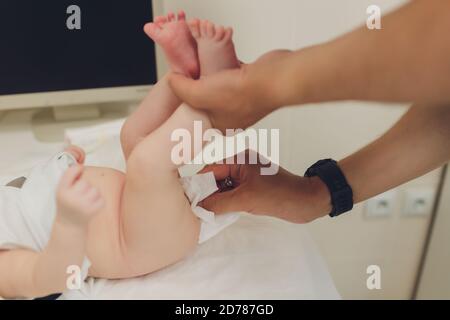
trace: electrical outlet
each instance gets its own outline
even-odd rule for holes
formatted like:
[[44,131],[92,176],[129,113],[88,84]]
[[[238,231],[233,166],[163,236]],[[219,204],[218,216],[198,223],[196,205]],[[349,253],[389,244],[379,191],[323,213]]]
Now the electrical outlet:
[[431,214],[434,204],[436,191],[432,188],[418,188],[416,189],[410,189],[406,191],[405,195],[405,199],[403,213],[404,215],[413,216],[422,216]]
[[366,212],[366,217],[386,217],[393,214],[394,208],[395,200],[397,193],[394,189],[390,191],[386,192],[375,197],[367,201]]

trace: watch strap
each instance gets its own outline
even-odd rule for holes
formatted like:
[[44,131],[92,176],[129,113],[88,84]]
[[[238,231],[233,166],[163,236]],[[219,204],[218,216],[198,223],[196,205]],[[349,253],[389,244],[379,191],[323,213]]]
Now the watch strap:
[[318,176],[326,185],[330,193],[333,210],[329,215],[332,217],[336,217],[353,209],[353,192],[342,171],[335,160],[329,159],[325,159],[319,161],[309,168],[305,174],[306,177]]

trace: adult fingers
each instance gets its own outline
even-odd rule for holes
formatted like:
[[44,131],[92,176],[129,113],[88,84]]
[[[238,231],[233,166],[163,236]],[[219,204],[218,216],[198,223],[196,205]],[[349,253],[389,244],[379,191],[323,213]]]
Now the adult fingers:
[[211,92],[208,92],[208,86],[207,82],[201,79],[199,80],[195,80],[191,79],[179,74],[172,73],[169,77],[169,83],[174,92],[180,100],[195,108],[202,108],[208,105],[208,96]]
[[237,162],[232,162],[235,164],[214,164],[207,166],[199,172],[204,173],[213,172],[216,180],[218,181],[223,180],[230,177],[231,178],[239,182],[240,182],[242,178],[242,174],[245,169],[242,164],[238,164]]
[[216,180],[221,180],[225,179],[231,175],[231,169],[229,165],[221,164],[214,164],[207,166],[199,172],[202,174],[206,173],[213,172],[214,175]]
[[202,207],[217,214],[222,214],[232,212],[238,212],[247,211],[247,208],[245,206],[247,203],[240,201],[240,192],[242,191],[238,188],[227,192],[216,193],[201,202],[200,205]]

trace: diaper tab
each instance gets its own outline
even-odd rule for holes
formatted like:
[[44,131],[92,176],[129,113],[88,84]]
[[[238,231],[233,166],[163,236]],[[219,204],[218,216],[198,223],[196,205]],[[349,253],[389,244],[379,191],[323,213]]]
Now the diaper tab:
[[199,174],[194,176],[181,178],[180,180],[187,196],[191,203],[195,201],[199,202],[205,199],[219,190],[216,184],[214,173],[210,172],[205,174]]
[[214,213],[203,208],[197,205],[203,200],[210,196],[219,190],[213,172],[195,175],[194,176],[181,178],[180,181],[191,204],[192,211],[202,222],[201,230],[199,239],[199,243],[205,242],[219,233],[224,229],[237,221],[239,217],[239,213],[232,213],[221,215],[216,217]]

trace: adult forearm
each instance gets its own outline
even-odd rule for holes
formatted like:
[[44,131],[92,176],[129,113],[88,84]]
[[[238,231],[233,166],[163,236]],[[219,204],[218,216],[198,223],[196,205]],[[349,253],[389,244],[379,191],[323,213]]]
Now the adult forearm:
[[416,0],[383,18],[382,23],[383,30],[369,30],[365,26],[326,44],[304,49],[294,53],[286,60],[286,66],[279,76],[285,87],[283,94],[285,98],[284,104],[288,105],[341,100],[357,100],[440,103],[450,101],[450,39],[446,35],[446,30],[450,30],[450,2],[437,0]]
[[340,166],[353,189],[355,203],[360,202],[421,176],[444,164],[450,160],[450,109],[445,106],[436,107],[430,106],[426,108],[416,105],[411,108],[397,124],[382,137],[365,148],[340,162]]

